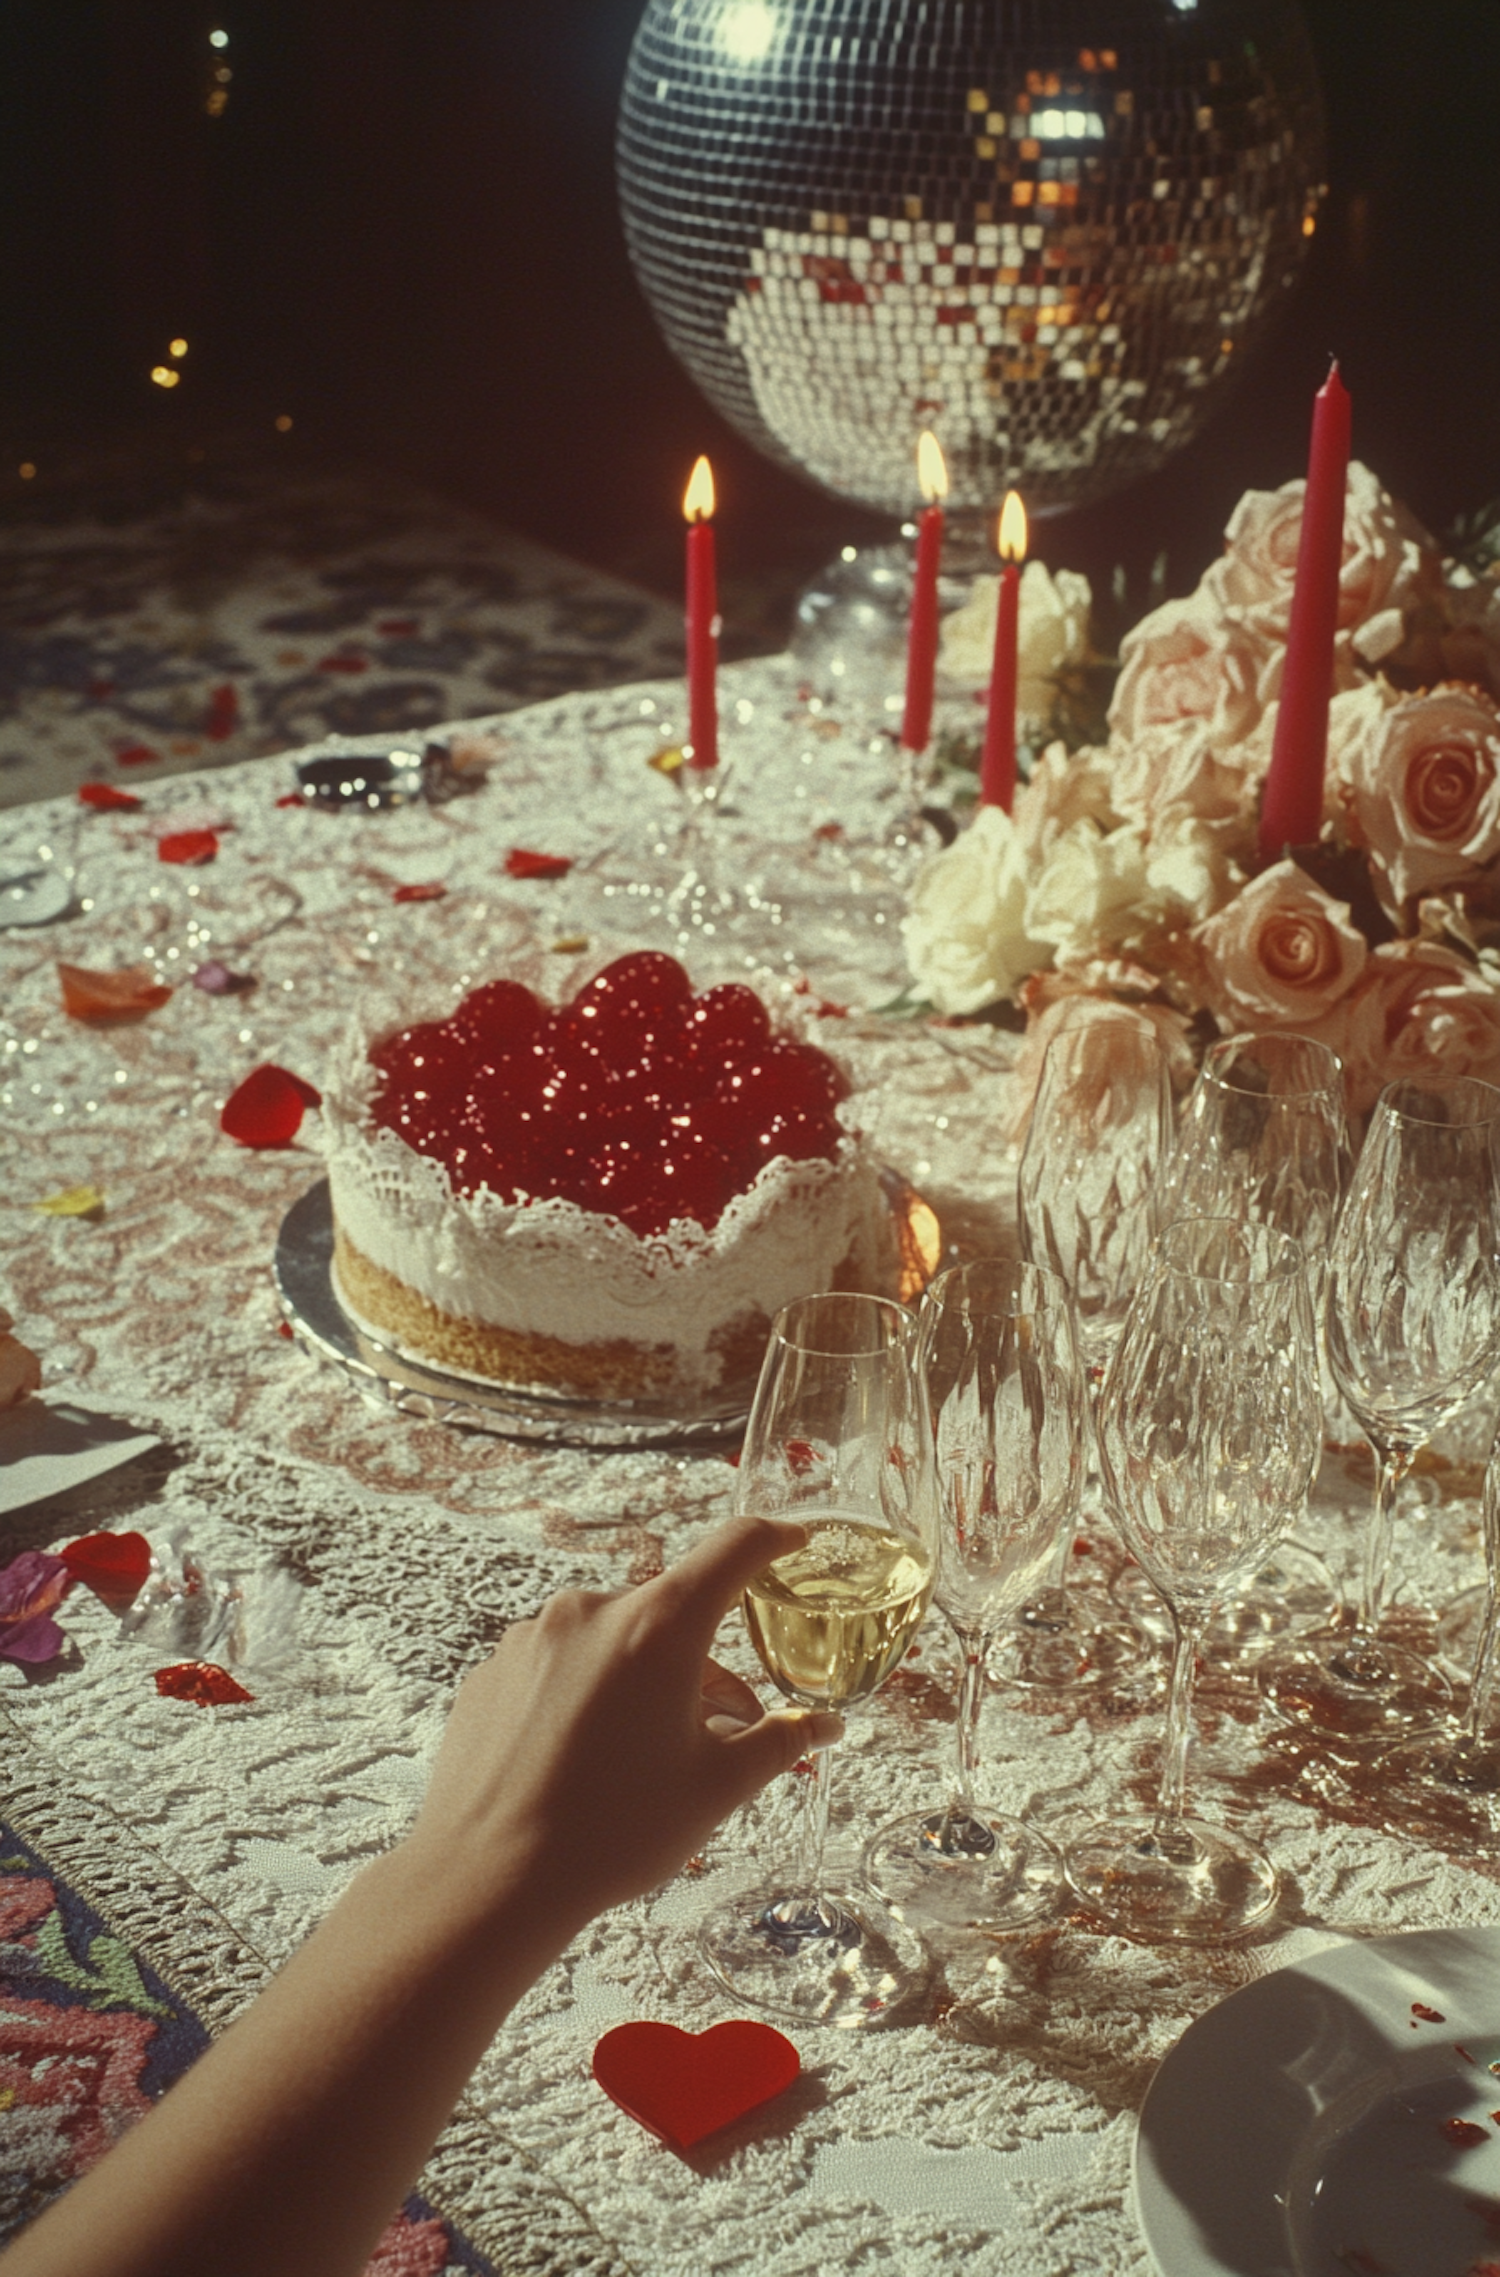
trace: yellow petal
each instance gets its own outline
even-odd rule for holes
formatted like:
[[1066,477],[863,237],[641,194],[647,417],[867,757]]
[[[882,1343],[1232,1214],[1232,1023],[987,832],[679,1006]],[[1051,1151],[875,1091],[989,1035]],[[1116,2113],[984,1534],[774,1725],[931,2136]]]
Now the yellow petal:
[[63,1217],[90,1216],[102,1212],[104,1205],[104,1194],[93,1185],[81,1185],[32,1203],[34,1209],[47,1214]]
[[663,747],[650,755],[647,764],[655,770],[670,776],[677,774],[685,765],[685,756],[681,747]]

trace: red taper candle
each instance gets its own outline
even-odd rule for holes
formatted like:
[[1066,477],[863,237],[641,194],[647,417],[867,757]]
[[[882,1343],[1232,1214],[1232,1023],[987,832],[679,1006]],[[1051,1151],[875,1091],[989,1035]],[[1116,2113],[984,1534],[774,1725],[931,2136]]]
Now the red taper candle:
[[1279,859],[1288,847],[1316,843],[1321,829],[1329,711],[1332,693],[1352,407],[1335,363],[1314,402],[1307,482],[1280,698],[1259,829],[1260,855],[1268,863]]
[[924,751],[930,738],[939,625],[938,584],[945,525],[941,500],[948,492],[948,477],[940,446],[931,431],[924,431],[919,440],[917,454],[919,482],[927,507],[919,519],[914,582],[909,627],[905,704],[901,737],[902,746],[915,754]]
[[986,729],[980,777],[980,803],[1012,809],[1016,784],[1016,732],[1020,566],[1026,551],[1028,534],[1024,506],[1014,490],[1005,496],[997,534],[997,545],[1002,561]]
[[707,457],[698,457],[682,503],[688,526],[686,537],[686,659],[689,705],[689,765],[700,771],[718,766],[716,673],[719,624],[717,599],[715,542],[712,521],[715,505],[713,478]]

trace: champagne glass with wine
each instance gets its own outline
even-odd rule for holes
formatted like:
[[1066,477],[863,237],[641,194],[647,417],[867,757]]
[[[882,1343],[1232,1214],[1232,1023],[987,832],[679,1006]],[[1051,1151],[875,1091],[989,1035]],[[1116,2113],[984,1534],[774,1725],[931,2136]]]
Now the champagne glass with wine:
[[[871,1296],[827,1293],[785,1306],[772,1328],[737,1475],[736,1508],[792,1522],[806,1534],[751,1582],[742,1600],[746,1628],[764,1668],[784,1697],[802,1706],[848,1712],[869,1699],[899,1666],[926,1616],[933,1580],[933,1518],[918,1433],[912,1356],[915,1320],[901,1305]],[[855,2028],[890,2021],[926,1983],[927,1959],[922,1943],[899,1922],[830,1882],[825,1870],[831,1752],[813,1755],[806,1775],[800,1855],[784,1874],[733,1899],[701,1925],[700,1946],[711,1967],[738,2000],[796,2019]]]
[[1034,1265],[987,1258],[947,1271],[930,1287],[921,1309],[916,1362],[920,1418],[938,1516],[936,1601],[955,1632],[962,1661],[955,1791],[944,1805],[882,1828],[865,1852],[865,1878],[895,1910],[960,1928],[1012,1929],[1051,1909],[1062,1886],[1061,1857],[1037,1829],[979,1797],[979,1725],[992,1639],[1045,1572],[1059,1531],[1071,1535],[1085,1463],[1087,1396],[1068,1289],[1058,1276]]
[[1215,1600],[1254,1570],[1298,1510],[1316,1472],[1323,1437],[1310,1274],[1298,1243],[1265,1227],[1226,1219],[1185,1219],[1166,1228],[1111,1363],[1101,1402],[1099,1448],[1127,1544],[1167,1605],[1175,1635],[1164,1768],[1156,1810],[1149,1818],[1106,1819],[1085,1832],[1066,1852],[1067,1877],[1080,1898],[1108,1924],[1148,1940],[1203,1942],[1244,1933],[1270,1916],[1280,1880],[1268,1856],[1246,1836],[1187,1814],[1186,1783],[1194,1670]]

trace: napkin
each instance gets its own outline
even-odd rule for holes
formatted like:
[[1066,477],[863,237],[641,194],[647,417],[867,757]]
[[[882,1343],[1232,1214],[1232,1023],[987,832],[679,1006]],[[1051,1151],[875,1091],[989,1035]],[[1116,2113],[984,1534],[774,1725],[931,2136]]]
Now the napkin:
[[160,1443],[155,1435],[141,1432],[128,1422],[72,1403],[34,1398],[0,1414],[0,1515],[11,1513],[110,1471]]

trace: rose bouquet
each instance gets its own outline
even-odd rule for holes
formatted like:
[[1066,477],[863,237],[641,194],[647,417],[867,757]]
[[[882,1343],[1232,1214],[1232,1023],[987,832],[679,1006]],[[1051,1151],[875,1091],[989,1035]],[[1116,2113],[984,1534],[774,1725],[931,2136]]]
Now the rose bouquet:
[[1257,854],[1258,807],[1270,758],[1294,582],[1304,483],[1244,496],[1229,523],[1224,551],[1189,598],[1165,602],[1125,637],[1104,743],[1071,751],[1056,741],[1041,754],[1011,813],[989,806],[918,876],[903,930],[916,993],[943,1015],[971,1014],[1008,1001],[1028,1016],[1026,1059],[1035,1064],[1063,1004],[1080,997],[1138,1004],[1186,1066],[1195,1046],[1218,1034],[1279,1027],[1326,1040],[1344,1059],[1352,1107],[1361,1111],[1391,1078],[1500,1074],[1500,581],[1453,563],[1357,462],[1349,473],[1322,828],[1318,844],[1265,866]]

